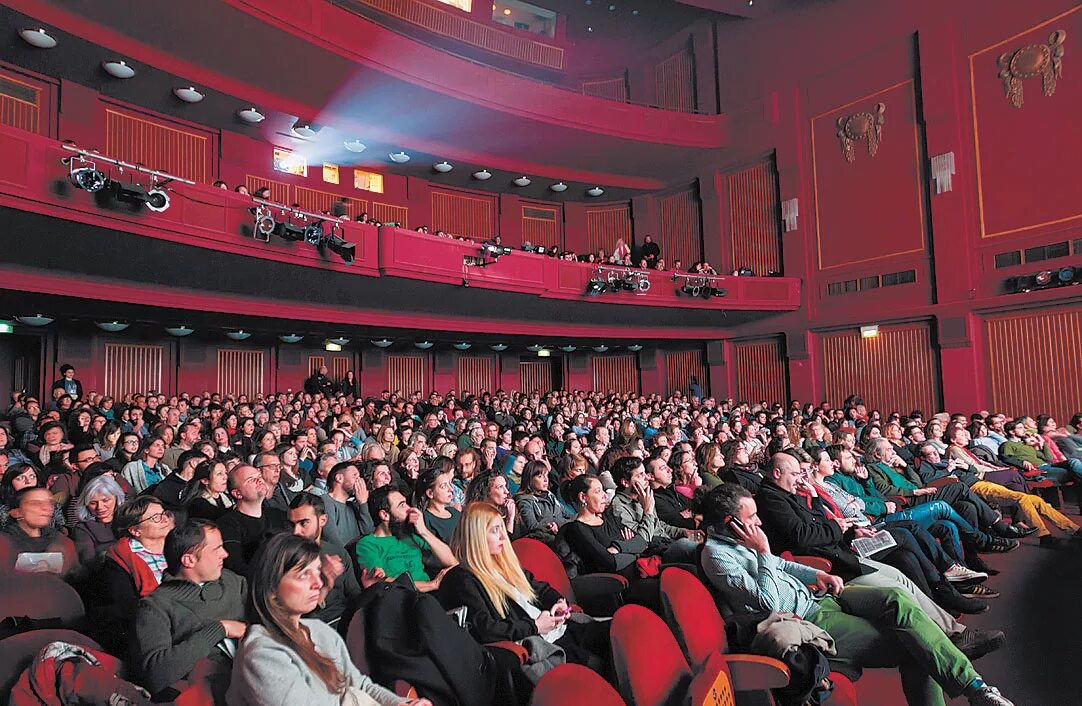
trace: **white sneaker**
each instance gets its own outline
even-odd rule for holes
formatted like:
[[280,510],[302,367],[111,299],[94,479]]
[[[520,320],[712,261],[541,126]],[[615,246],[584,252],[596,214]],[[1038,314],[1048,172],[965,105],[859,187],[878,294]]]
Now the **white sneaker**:
[[1003,696],[999,690],[995,687],[986,685],[968,697],[969,706],[1014,706],[1013,702]]
[[944,577],[948,582],[963,582],[987,579],[989,574],[972,570],[959,564],[955,564],[942,573]]

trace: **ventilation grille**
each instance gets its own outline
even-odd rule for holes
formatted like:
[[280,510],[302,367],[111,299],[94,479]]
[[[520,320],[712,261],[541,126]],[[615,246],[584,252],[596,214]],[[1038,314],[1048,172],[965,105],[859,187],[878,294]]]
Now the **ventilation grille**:
[[835,296],[892,286],[916,283],[916,271],[911,269],[903,271],[868,276],[860,278],[830,283],[826,286],[828,296]]

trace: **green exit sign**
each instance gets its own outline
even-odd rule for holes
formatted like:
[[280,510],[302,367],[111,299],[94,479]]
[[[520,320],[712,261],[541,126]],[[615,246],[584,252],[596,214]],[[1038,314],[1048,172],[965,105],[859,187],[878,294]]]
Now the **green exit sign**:
[[0,334],[9,334],[13,333],[14,329],[13,324],[9,321],[0,321]]

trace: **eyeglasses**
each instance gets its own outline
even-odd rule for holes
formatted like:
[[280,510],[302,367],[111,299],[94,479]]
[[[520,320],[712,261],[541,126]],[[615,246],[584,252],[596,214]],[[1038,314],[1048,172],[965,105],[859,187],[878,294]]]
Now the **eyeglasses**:
[[174,516],[173,512],[169,510],[165,510],[161,512],[142,519],[136,523],[136,526],[148,522],[152,522],[155,524],[161,524],[169,520],[172,520]]

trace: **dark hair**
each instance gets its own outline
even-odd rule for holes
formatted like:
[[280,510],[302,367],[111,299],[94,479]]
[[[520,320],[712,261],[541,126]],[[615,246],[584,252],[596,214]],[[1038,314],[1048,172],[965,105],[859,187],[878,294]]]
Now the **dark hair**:
[[579,499],[580,494],[588,492],[591,481],[600,483],[600,480],[595,476],[587,474],[582,474],[563,484],[561,491],[564,499],[570,503],[576,511],[582,510],[583,504]]
[[193,458],[197,457],[202,458],[204,463],[207,459],[201,452],[193,448],[180,454],[178,458],[177,465],[173,472],[180,472]]
[[708,530],[718,531],[724,526],[726,518],[736,515],[739,509],[740,501],[745,498],[751,498],[752,494],[748,490],[736,483],[724,483],[712,490],[703,497],[699,507],[703,517],[702,526]]
[[391,504],[388,496],[393,492],[402,492],[399,488],[393,484],[370,491],[367,505],[371,519],[376,526],[380,525],[382,521],[379,514],[382,511],[387,513],[390,518],[391,514]]
[[489,497],[491,489],[498,477],[505,477],[501,473],[490,471],[485,471],[475,475],[466,488],[465,499],[465,503],[476,502],[490,502]]
[[612,466],[610,471],[614,481],[619,488],[623,482],[630,483],[630,479],[632,474],[637,467],[643,463],[641,459],[633,456],[628,456],[618,459]]
[[289,504],[289,509],[291,510],[306,506],[312,507],[317,517],[322,516],[326,514],[325,502],[321,496],[305,491],[295,496]]
[[431,467],[422,471],[417,478],[414,488],[413,499],[413,505],[422,510],[426,509],[430,500],[427,495],[427,491],[432,490],[435,486],[440,476],[454,472],[453,462],[445,457],[441,457],[448,463],[444,464],[435,464]]
[[67,374],[66,372],[75,370],[73,366],[69,364],[62,364],[59,370],[61,375]]
[[112,527],[114,534],[119,537],[124,537],[129,534],[129,530],[140,523],[142,516],[151,505],[158,505],[165,509],[162,501],[151,495],[140,495],[126,502],[115,511]]
[[86,451],[95,451],[94,445],[84,443],[74,446],[68,453],[68,462],[73,465],[77,462],[78,455]]
[[548,467],[544,462],[538,461],[528,461],[524,467],[521,476],[521,482],[519,488],[519,492],[525,494],[533,494],[533,489],[531,485],[534,478],[540,475],[548,475],[549,471]]
[[841,444],[832,444],[826,448],[828,455],[832,461],[840,461],[843,453],[847,450],[845,446]]
[[343,693],[347,685],[346,679],[333,660],[317,651],[307,628],[294,622],[285,611],[277,597],[279,586],[284,576],[293,569],[309,564],[320,557],[319,544],[285,532],[273,536],[266,544],[262,560],[257,565],[252,577],[251,594],[252,604],[259,621],[267,631],[271,638],[296,652],[304,663],[334,695]]
[[163,553],[167,563],[167,567],[170,574],[177,575],[181,569],[181,558],[185,555],[191,553],[199,554],[206,542],[206,530],[211,529],[217,529],[216,525],[208,520],[197,518],[190,518],[175,526],[165,538]]
[[[349,468],[358,466],[352,461],[344,461],[338,463],[332,467],[326,479],[328,488],[333,488],[335,484],[339,481],[340,476],[349,470]],[[375,521],[375,517],[373,514],[373,521]]]
[[[189,480],[181,494],[180,499],[181,505],[187,506],[202,494],[203,489],[201,481],[209,479],[215,467],[220,464],[225,465],[222,461],[212,458],[203,461],[197,465],[191,479]],[[231,485],[227,480],[227,492],[232,489]]]

